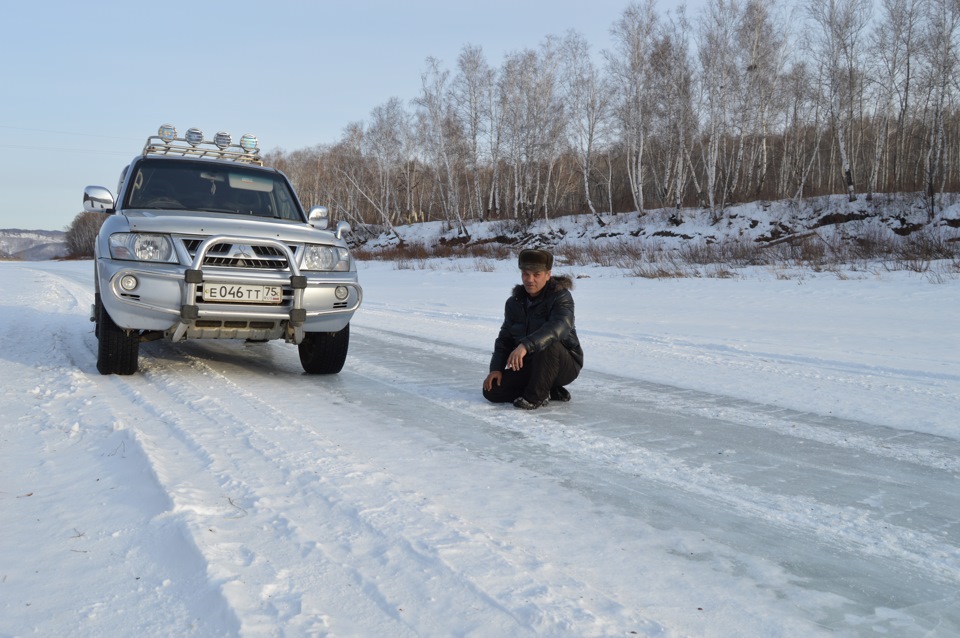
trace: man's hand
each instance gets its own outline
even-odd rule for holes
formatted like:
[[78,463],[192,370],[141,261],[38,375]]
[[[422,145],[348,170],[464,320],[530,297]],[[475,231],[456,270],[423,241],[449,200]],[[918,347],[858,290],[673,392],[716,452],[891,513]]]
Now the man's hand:
[[489,392],[492,389],[493,385],[500,385],[502,380],[502,372],[498,370],[489,373],[484,381],[483,386],[484,390]]
[[506,368],[511,370],[518,371],[523,367],[523,360],[527,353],[526,347],[521,343],[512,351],[508,357]]

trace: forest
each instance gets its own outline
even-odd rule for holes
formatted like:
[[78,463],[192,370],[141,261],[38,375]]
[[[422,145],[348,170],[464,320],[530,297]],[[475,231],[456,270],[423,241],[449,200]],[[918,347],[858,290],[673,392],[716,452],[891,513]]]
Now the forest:
[[710,210],[719,219],[728,205],[753,201],[795,199],[831,194],[870,199],[877,193],[923,193],[933,216],[942,193],[960,190],[960,138],[958,52],[960,0],[709,0],[692,16],[682,7],[658,14],[654,0],[631,3],[612,19],[607,42],[591,43],[575,30],[546,38],[536,48],[518,49],[491,64],[480,45],[464,44],[452,69],[433,57],[425,61],[416,98],[408,104],[393,96],[372,110],[366,120],[350,123],[336,143],[270,152],[265,160],[291,177],[305,206],[328,205],[334,216],[357,224],[383,226],[440,220],[465,231],[466,221],[512,220],[521,225],[561,215],[692,207]]

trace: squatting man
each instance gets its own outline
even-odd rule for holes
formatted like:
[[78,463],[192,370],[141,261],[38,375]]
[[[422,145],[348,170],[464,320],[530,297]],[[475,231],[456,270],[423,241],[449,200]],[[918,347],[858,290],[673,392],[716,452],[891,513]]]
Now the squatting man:
[[551,401],[570,401],[571,395],[565,386],[577,378],[583,365],[583,352],[576,333],[571,278],[563,276],[552,277],[553,255],[546,250],[526,249],[519,252],[518,261],[522,283],[515,286],[505,305],[504,320],[495,342],[488,373],[483,383],[483,396],[491,402],[500,403],[512,402],[515,407],[531,410],[544,406]]

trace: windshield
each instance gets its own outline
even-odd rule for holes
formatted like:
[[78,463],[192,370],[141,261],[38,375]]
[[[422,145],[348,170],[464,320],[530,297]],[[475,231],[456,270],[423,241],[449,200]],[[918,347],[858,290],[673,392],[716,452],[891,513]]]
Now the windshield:
[[280,174],[255,170],[239,165],[183,161],[152,161],[148,159],[138,163],[126,195],[126,208],[206,211],[303,221],[301,209],[287,181]]

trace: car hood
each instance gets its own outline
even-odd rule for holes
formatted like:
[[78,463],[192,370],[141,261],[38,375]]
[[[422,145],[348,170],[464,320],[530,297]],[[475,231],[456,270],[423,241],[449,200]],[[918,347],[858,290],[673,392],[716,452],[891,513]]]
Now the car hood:
[[320,243],[344,246],[345,242],[337,239],[333,232],[315,228],[306,223],[286,220],[255,218],[207,213],[149,210],[151,211],[123,211],[132,232],[143,232],[201,236],[226,235],[274,239],[286,242]]

